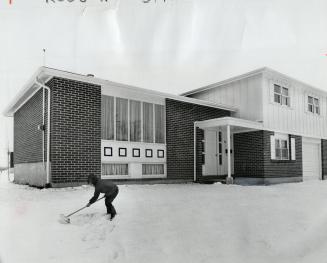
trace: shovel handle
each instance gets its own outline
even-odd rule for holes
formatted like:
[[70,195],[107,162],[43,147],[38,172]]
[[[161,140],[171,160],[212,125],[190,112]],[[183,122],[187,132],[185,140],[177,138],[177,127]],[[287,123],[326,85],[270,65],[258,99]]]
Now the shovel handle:
[[[66,216],[67,218],[76,213],[86,208],[87,207],[89,206],[85,206],[81,208]],[[100,198],[95,201],[94,203],[106,197],[104,196]]]

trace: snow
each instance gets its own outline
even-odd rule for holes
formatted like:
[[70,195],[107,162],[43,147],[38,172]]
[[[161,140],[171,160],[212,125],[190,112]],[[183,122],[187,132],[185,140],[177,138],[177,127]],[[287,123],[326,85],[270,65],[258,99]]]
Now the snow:
[[45,189],[41,190],[8,182],[7,176],[2,173],[0,181],[0,263],[71,262],[87,263],[124,262],[142,263],[151,262],[229,262],[233,263],[244,262],[254,263],[273,262],[325,262],[327,255],[327,181],[317,181],[269,186],[244,186],[215,184],[211,185],[189,184],[167,185],[119,185],[120,192],[114,203],[119,215],[112,221],[108,220],[103,200],[71,217],[71,224],[60,224],[59,214],[67,214],[85,205],[93,194],[93,188],[88,186],[60,189]]

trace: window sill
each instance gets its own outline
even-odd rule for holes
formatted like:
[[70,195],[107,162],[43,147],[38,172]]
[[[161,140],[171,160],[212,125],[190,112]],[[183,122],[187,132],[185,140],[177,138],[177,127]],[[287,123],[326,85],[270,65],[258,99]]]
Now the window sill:
[[293,110],[295,109],[291,106],[284,105],[274,102],[270,102],[271,105],[285,109],[292,110]]
[[323,118],[323,116],[322,116],[320,112],[320,114],[309,112],[311,111],[306,110],[305,113],[313,117],[319,118]]

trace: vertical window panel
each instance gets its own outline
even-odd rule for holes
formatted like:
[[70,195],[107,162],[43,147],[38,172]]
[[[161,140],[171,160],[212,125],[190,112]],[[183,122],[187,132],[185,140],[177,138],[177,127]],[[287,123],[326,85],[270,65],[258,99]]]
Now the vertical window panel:
[[132,100],[130,100],[130,141],[139,142],[141,141],[141,102]]
[[127,141],[128,139],[128,100],[126,99],[120,98],[116,98],[116,140],[121,141]]
[[144,102],[143,105],[143,141],[146,142],[153,143],[153,104]]
[[101,99],[101,133],[102,139],[109,140],[113,140],[114,138],[114,97],[108,96],[102,96]]
[[165,143],[165,115],[164,106],[162,105],[157,105],[156,103],[155,108],[155,143]]

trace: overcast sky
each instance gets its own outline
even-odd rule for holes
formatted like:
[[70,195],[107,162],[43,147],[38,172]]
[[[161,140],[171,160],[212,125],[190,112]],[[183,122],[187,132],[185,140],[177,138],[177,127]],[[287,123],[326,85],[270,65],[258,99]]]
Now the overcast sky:
[[[101,78],[176,94],[222,80],[260,67],[267,66],[327,91],[327,14],[327,0],[165,0],[156,0],[146,4],[139,0],[110,0],[106,3],[99,0],[89,0],[85,3],[76,0],[72,3],[49,0],[13,0],[10,6],[8,0],[0,0],[0,112],[4,109],[31,76],[44,61],[42,49],[46,48],[46,66],[84,74],[91,73]],[[7,138],[11,138],[12,130],[11,122],[0,116],[0,153],[8,146]]]

